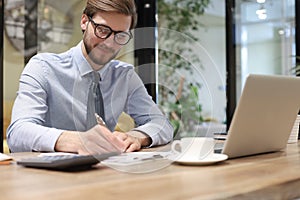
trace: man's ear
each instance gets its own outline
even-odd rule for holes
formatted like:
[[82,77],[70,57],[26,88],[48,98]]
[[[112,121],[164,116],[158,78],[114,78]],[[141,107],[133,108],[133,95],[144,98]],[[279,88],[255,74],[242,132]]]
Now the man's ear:
[[86,30],[87,22],[83,24],[81,24],[81,28],[82,30]]
[[81,26],[81,28],[84,32],[85,31],[88,24],[88,18],[84,13],[81,18],[81,22],[80,20]]

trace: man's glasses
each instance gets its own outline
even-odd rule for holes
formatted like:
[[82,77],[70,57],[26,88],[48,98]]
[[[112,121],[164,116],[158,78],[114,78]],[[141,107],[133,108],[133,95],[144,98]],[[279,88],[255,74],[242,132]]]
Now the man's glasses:
[[109,38],[111,35],[112,34],[114,33],[114,40],[117,44],[122,45],[124,45],[128,43],[132,37],[132,36],[131,32],[116,31],[112,30],[109,26],[104,25],[95,23],[90,16],[89,19],[92,23],[94,26],[94,33],[98,38],[105,39]]

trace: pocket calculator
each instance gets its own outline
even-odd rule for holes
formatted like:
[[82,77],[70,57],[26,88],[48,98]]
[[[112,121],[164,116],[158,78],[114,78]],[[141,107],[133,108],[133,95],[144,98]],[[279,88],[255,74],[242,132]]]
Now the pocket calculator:
[[57,170],[71,170],[71,171],[75,170],[88,169],[90,168],[101,161],[113,156],[120,154],[116,152],[112,152],[110,153],[106,153],[94,155],[82,155],[76,154],[54,155],[48,156],[46,155],[40,156],[21,159],[21,160],[17,161],[17,164],[20,165],[27,167],[40,168],[50,169]]

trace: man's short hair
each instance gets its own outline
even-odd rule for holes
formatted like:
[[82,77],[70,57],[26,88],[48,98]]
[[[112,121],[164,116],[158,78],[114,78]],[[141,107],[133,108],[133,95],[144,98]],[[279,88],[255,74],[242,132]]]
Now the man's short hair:
[[87,3],[83,13],[92,18],[94,14],[100,11],[105,12],[115,12],[129,16],[133,17],[132,18],[130,29],[132,29],[136,26],[137,20],[136,6],[134,0],[87,0]]

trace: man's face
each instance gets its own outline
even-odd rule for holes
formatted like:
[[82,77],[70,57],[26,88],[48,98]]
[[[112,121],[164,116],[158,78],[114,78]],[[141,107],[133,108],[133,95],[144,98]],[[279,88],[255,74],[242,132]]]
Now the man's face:
[[[114,39],[115,34],[113,33],[106,39],[102,39],[96,36],[94,32],[95,25],[89,20],[87,15],[83,15],[81,22],[81,26],[84,31],[83,41],[87,56],[88,60],[98,65],[102,66],[109,62],[110,60],[114,59],[120,50],[122,46],[116,43]],[[92,20],[97,24],[101,24],[109,27],[115,31],[121,31],[128,32],[131,24],[131,16],[127,16],[122,14],[111,12],[98,12],[93,16]]]

